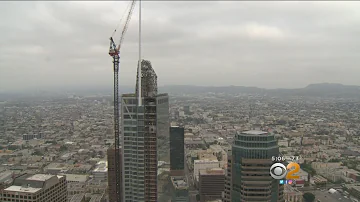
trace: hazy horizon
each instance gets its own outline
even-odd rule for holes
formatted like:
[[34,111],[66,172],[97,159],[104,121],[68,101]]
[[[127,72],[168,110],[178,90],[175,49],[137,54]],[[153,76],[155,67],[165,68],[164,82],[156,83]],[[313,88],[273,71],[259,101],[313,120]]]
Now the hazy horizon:
[[[358,77],[360,73],[359,62],[360,42],[358,38],[360,31],[360,2],[238,2],[234,1],[224,2],[209,1],[197,2],[186,1],[182,2],[156,2],[144,1],[142,13],[143,17],[143,59],[150,60],[158,76],[159,86],[178,85],[217,86],[251,86],[270,89],[281,88],[302,88],[315,83],[340,83],[346,85],[360,85]],[[0,2],[0,30],[2,34],[0,41],[0,92],[12,92],[34,90],[85,88],[113,88],[112,58],[108,55],[109,38],[119,21],[129,1],[88,2],[84,1],[74,2],[69,1],[57,2],[38,1],[34,2]],[[120,86],[134,86],[138,52],[138,9],[137,4],[122,48],[121,55]],[[114,38],[118,41],[122,27]]]
[[[26,92],[30,93],[42,91],[49,92],[53,91],[55,93],[67,91],[69,92],[74,91],[84,92],[85,91],[97,91],[101,90],[110,91],[112,92],[113,88],[113,86],[77,86],[75,87],[60,87],[40,88],[36,88],[16,90],[2,91],[0,89],[0,93],[13,93],[17,94],[18,93],[22,93]],[[181,85],[174,85],[168,84],[170,85],[160,85],[158,86],[160,89],[166,87],[184,87],[188,86],[203,87],[215,87],[213,88],[222,87],[252,87],[269,90],[284,89],[288,89],[292,90],[305,88],[311,84],[298,88],[289,88],[285,87],[275,88],[270,88],[254,86],[247,86],[225,85],[220,86],[222,85],[217,86],[211,85],[185,85],[187,84]],[[135,85],[122,85],[124,86],[119,86],[119,91],[124,91],[127,93],[131,93],[136,90],[135,89]],[[316,84],[333,84],[337,85],[338,84],[346,86],[358,86],[356,85],[347,85],[339,83],[313,83]]]

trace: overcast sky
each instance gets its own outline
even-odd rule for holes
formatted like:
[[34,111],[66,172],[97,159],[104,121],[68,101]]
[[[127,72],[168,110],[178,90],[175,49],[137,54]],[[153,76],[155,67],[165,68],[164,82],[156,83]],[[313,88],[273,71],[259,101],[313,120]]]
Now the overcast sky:
[[[150,60],[158,76],[158,85],[209,85],[218,86],[229,85],[252,86],[271,88],[292,88],[303,87],[311,83],[330,82],[356,85],[360,85],[360,2],[247,2],[241,1],[222,2],[208,1],[196,2],[186,1],[180,2],[162,1],[156,2],[142,1],[143,38],[142,49],[143,59]],[[119,22],[130,1],[104,2],[67,1],[59,2],[18,2],[0,2],[0,91],[24,89],[42,89],[52,87],[87,86],[112,86],[112,59],[108,54],[109,38]],[[137,4],[122,47],[120,81],[121,85],[134,85],[138,55],[138,6]],[[120,36],[120,30],[115,36],[116,41]]]

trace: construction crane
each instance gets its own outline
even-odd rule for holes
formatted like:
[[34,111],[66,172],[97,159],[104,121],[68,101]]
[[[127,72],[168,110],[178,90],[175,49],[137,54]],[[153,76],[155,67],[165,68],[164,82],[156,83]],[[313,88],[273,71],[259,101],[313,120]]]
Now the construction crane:
[[116,185],[115,189],[116,193],[116,202],[122,202],[121,196],[122,198],[121,191],[121,176],[120,153],[120,128],[119,122],[120,124],[119,105],[119,91],[118,76],[120,65],[119,66],[120,60],[120,49],[131,18],[135,5],[136,1],[134,0],[129,4],[126,20],[122,31],[120,39],[118,44],[116,45],[113,37],[116,32],[116,28],[113,34],[110,38],[110,43],[109,54],[113,59],[114,82],[114,124],[115,146],[115,175]]

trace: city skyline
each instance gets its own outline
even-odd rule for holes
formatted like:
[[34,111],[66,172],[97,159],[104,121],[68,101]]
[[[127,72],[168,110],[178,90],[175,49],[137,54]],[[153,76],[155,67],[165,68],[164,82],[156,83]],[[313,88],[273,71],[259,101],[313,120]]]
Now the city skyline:
[[[267,201],[271,202],[298,201],[324,201],[323,195],[329,193],[328,201],[353,201],[360,196],[356,182],[360,182],[359,151],[360,139],[359,100],[360,85],[357,53],[360,49],[357,37],[360,30],[359,2],[233,2],[229,1],[189,2],[145,2],[136,9],[125,42],[121,44],[136,2],[75,2],[64,2],[5,2],[0,9],[0,17],[9,21],[0,20],[3,36],[0,41],[0,121],[4,132],[0,136],[2,155],[0,171],[0,199],[21,198],[33,200],[49,199],[48,195],[70,201],[145,202],[197,202],[221,201],[226,202]],[[278,175],[276,157],[284,158],[282,174],[288,176],[295,172],[299,180],[284,183]],[[15,171],[19,166],[21,174],[26,173],[26,180],[44,181],[42,191],[38,185],[29,183]],[[18,196],[18,191],[33,192],[32,196]],[[62,188],[62,196],[56,196],[57,190],[52,190],[57,186]],[[51,185],[45,179],[63,181]],[[283,155],[297,156],[296,160],[290,160]],[[112,101],[108,98],[112,86]],[[298,166],[290,172],[293,164]]]
[[[340,198],[345,202],[360,200],[360,165],[359,161],[360,129],[360,105],[359,98],[342,96],[328,97],[317,94],[313,97],[288,95],[277,96],[257,94],[235,94],[219,91],[212,93],[175,94],[161,98],[144,98],[144,116],[133,111],[137,109],[136,92],[122,98],[123,126],[124,147],[125,181],[131,179],[131,189],[135,192],[135,187],[143,178],[149,168],[142,169],[141,163],[151,160],[150,174],[157,175],[157,186],[149,186],[157,189],[157,202],[167,202],[171,199],[183,202],[194,202],[211,197],[219,199],[223,197],[224,201],[238,201],[240,191],[253,199],[264,196],[264,192],[276,194],[276,187],[281,185],[281,181],[272,180],[273,187],[265,187],[264,181],[270,180],[269,167],[278,153],[286,160],[283,165],[290,165],[291,157],[299,156],[294,162],[300,165],[300,169],[296,174],[300,178],[290,186],[288,182],[279,192],[287,201],[300,201],[311,198],[322,201],[335,202]],[[110,151],[114,142],[114,107],[111,96],[102,94],[83,96],[76,93],[49,97],[39,97],[27,99],[10,99],[0,103],[0,129],[4,132],[0,134],[1,163],[0,172],[0,197],[8,197],[7,190],[18,190],[16,177],[21,173],[64,176],[66,181],[67,198],[72,201],[89,200],[99,202],[104,200],[113,202],[114,190],[114,157]],[[179,148],[183,148],[184,164],[184,176],[170,177],[173,166],[172,156],[174,144],[169,143],[169,124],[173,126],[181,126],[185,128],[181,135],[184,146],[177,140]],[[141,197],[128,194],[135,201],[141,201]],[[35,184],[21,189],[39,189]],[[156,138],[148,138],[154,135],[152,128],[156,130]],[[258,192],[249,186],[254,183]],[[156,143],[156,153],[154,144],[146,144],[146,142]],[[255,129],[267,132],[250,131]],[[136,186],[139,192],[142,186]],[[263,150],[266,145],[271,147]],[[142,162],[142,153],[145,158]],[[150,122],[150,126],[144,126]]]
[[[358,2],[189,2],[145,2],[143,4],[143,59],[150,59],[156,68],[155,70],[162,79],[158,86],[177,85],[226,86],[230,85],[275,88],[300,88],[312,83],[330,82],[351,85],[360,85],[356,76],[360,72],[356,66],[358,60],[356,53],[359,49],[359,43],[356,37],[359,25]],[[111,58],[107,55],[108,49],[108,38],[116,26],[128,2],[117,2],[2,2],[0,16],[7,21],[0,21],[0,27],[4,29],[3,36],[0,40],[0,91],[59,87],[112,86]],[[134,85],[133,77],[136,73],[137,55],[137,15],[135,11],[122,51],[120,78],[120,85]]]

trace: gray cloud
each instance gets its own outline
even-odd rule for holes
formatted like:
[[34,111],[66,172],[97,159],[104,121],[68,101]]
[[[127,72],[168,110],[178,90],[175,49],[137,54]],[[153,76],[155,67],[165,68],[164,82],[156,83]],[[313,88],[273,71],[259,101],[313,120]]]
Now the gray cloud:
[[[206,2],[155,2],[143,1],[143,59],[150,59],[159,77],[159,84],[232,85],[256,86],[269,88],[284,87],[302,87],[310,83],[331,82],[360,85],[358,77],[360,73],[359,63],[360,43],[358,37],[360,33],[360,2],[218,2],[212,1]],[[107,2],[43,2],[0,2],[0,90],[12,90],[24,88],[34,89],[50,87],[73,86],[112,86],[112,59],[107,54],[110,36],[118,23],[129,1]],[[138,14],[136,8],[121,51],[121,70],[120,83],[124,85],[134,85],[135,76],[138,53]],[[119,38],[121,27],[114,37]]]

